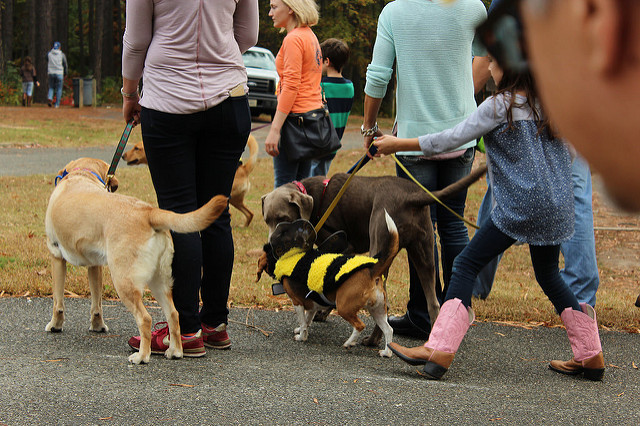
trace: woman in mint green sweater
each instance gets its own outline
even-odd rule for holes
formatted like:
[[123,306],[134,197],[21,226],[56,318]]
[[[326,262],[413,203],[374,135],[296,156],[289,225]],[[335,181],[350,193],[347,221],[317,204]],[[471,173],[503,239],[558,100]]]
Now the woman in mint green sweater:
[[[397,131],[400,138],[411,138],[448,129],[461,122],[476,110],[472,70],[472,54],[483,56],[483,51],[474,52],[473,45],[476,26],[486,19],[486,8],[480,0],[460,0],[449,4],[442,0],[396,0],[386,5],[379,17],[377,34],[372,61],[368,67],[366,77],[363,131],[365,146],[369,146],[373,136],[382,135],[375,126],[377,113],[390,81],[395,61],[397,72]],[[398,158],[414,177],[430,190],[441,189],[469,173],[474,159],[475,140],[450,152],[427,158],[419,151],[398,153]],[[465,225],[447,210],[433,206],[431,213],[435,228],[440,238],[445,294],[454,259],[465,247],[469,240]],[[388,319],[395,333],[423,337],[428,336],[430,325],[425,299],[416,270],[410,260],[410,297],[406,315]],[[460,215],[465,211],[466,190],[449,200],[449,206]],[[407,177],[398,168],[398,176]],[[436,249],[435,262],[437,266],[438,253]]]

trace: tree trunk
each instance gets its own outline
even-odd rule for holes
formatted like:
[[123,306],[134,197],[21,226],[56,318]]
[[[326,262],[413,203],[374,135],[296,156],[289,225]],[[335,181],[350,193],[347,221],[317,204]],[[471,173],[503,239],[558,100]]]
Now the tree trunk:
[[97,0],[95,17],[96,15],[95,30],[95,42],[93,75],[96,81],[97,87],[97,91],[99,92],[101,88],[102,68],[103,47],[105,20],[104,9],[104,4],[107,0]]
[[13,50],[13,45],[14,17],[13,19],[14,11],[14,0],[3,0],[4,6],[2,12],[2,39],[3,57],[4,59],[3,64],[14,59]]
[[61,42],[63,52],[69,52],[69,39],[68,35],[69,19],[69,0],[56,0],[55,3],[56,22],[56,26],[54,34],[54,39]]
[[78,15],[78,27],[79,49],[79,59],[78,68],[81,73],[84,73],[85,69],[85,57],[86,57],[85,53],[84,30],[83,15],[83,11],[82,7],[83,1],[79,0],[77,1]]
[[114,7],[113,0],[102,0],[104,5],[101,11],[103,14],[104,29],[103,33],[102,54],[102,76],[113,76],[114,60]]
[[36,91],[35,101],[40,102],[46,102],[48,89],[47,66],[47,53],[52,47],[52,24],[54,15],[53,0],[36,0],[38,12],[36,15],[37,22],[35,27],[38,28],[36,42],[36,54],[34,60],[36,62],[38,79],[41,83],[40,90]]
[[[38,63],[43,61],[43,59],[38,57],[36,49],[37,41],[36,33],[37,23],[36,5],[35,0],[27,0],[28,18],[28,54],[32,57],[34,66],[36,66],[36,72],[40,73],[39,72]],[[43,79],[39,79],[41,85],[45,85],[46,81]],[[38,73],[38,77],[41,77]]]
[[95,0],[89,0],[88,11],[88,37],[89,59],[89,66],[90,70],[95,70],[95,45],[94,41],[95,19]]

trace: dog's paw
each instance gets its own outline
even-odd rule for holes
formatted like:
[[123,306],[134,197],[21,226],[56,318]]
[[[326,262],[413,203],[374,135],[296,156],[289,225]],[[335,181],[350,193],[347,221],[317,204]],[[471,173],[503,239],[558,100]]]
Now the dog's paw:
[[301,327],[296,327],[294,330],[294,334],[300,334]]
[[179,359],[183,358],[183,351],[176,348],[172,348],[170,347],[165,351],[164,356],[168,359]]
[[128,357],[129,362],[137,365],[141,364],[145,364],[149,363],[150,359],[150,355],[145,356],[144,358],[140,352],[135,352]]
[[343,347],[346,349],[350,349],[356,346],[357,344],[357,342],[356,341],[352,341],[350,340],[352,339],[348,340],[343,344]]
[[371,335],[367,337],[365,337],[362,341],[362,345],[370,347],[375,347],[379,345],[382,336],[378,336],[374,334]]
[[308,333],[306,330],[301,333],[298,333],[294,335],[294,340],[299,341],[307,341],[308,337]]
[[384,349],[379,351],[379,356],[381,357],[390,358],[392,355],[393,354],[391,350],[387,347]]
[[90,331],[94,332],[98,332],[105,333],[109,331],[109,329],[107,325],[103,322],[100,324],[92,324],[89,328]]
[[63,330],[63,328],[61,324],[55,324],[53,320],[47,324],[45,328],[45,331],[50,332],[62,332]]

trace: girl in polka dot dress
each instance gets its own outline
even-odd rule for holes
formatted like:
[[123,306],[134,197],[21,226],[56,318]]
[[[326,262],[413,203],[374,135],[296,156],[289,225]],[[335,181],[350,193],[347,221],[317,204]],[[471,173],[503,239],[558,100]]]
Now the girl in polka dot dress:
[[430,378],[439,379],[448,369],[461,341],[474,318],[471,302],[473,285],[480,270],[492,259],[517,241],[528,242],[536,279],[565,323],[574,355],[571,361],[552,361],[550,368],[561,373],[572,374],[584,373],[587,378],[600,381],[604,372],[604,363],[594,310],[591,306],[580,304],[559,274],[559,262],[560,244],[572,237],[574,222],[574,206],[571,173],[571,156],[565,143],[553,135],[537,101],[534,80],[528,71],[519,72],[501,69],[493,60],[489,68],[499,90],[478,107],[477,111],[455,127],[441,132],[410,139],[401,139],[386,135],[374,139],[379,155],[421,149],[427,157],[454,150],[468,141],[484,136],[490,179],[494,197],[490,218],[484,223],[467,246],[455,259],[450,284],[439,315],[425,344],[416,348],[408,348],[392,343],[391,348],[401,359],[413,365],[424,365],[424,371]]

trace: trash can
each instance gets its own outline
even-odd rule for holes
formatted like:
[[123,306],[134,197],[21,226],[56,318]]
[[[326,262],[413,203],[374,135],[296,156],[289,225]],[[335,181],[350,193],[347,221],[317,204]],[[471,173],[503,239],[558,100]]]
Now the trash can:
[[91,78],[73,78],[73,96],[74,106],[77,107],[88,106],[93,105],[94,101],[95,93],[95,79]]
[[84,78],[83,81],[84,85],[83,90],[83,106],[89,106],[94,104],[94,84],[95,80],[92,78]]

